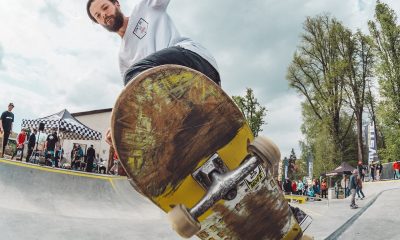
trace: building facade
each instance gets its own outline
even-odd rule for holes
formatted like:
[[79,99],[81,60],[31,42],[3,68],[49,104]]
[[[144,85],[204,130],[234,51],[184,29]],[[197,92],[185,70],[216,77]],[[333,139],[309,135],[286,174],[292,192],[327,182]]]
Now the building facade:
[[87,149],[92,144],[96,152],[96,157],[104,161],[109,162],[110,154],[110,146],[106,143],[105,138],[106,133],[110,126],[111,113],[112,109],[108,108],[106,109],[102,109],[82,112],[72,113],[71,115],[75,117],[79,121],[84,124],[88,127],[94,130],[101,132],[102,136],[102,140],[64,140],[62,144],[64,151],[64,157],[69,160],[71,159],[71,152],[73,148],[74,144],[80,144],[85,154]]

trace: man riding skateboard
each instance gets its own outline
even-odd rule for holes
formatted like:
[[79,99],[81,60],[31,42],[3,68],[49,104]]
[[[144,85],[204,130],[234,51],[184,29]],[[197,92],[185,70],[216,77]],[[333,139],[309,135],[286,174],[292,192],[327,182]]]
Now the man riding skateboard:
[[[135,76],[143,71],[160,65],[173,64],[185,66],[201,72],[220,85],[220,78],[216,61],[213,57],[203,46],[187,37],[182,37],[177,30],[172,20],[165,10],[171,0],[141,0],[133,9],[132,14],[128,17],[124,16],[120,8],[120,3],[116,0],[88,0],[87,5],[87,14],[92,21],[99,24],[109,31],[117,33],[122,38],[119,54],[119,62],[120,70],[125,85]],[[111,145],[110,129],[106,135],[107,142]]]

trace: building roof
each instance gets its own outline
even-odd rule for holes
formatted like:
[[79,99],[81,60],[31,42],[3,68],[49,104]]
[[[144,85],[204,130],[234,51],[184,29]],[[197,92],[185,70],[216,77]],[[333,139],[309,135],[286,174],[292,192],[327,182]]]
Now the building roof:
[[75,117],[89,115],[102,113],[111,112],[112,110],[112,108],[104,108],[106,109],[101,109],[88,111],[72,113],[70,114]]

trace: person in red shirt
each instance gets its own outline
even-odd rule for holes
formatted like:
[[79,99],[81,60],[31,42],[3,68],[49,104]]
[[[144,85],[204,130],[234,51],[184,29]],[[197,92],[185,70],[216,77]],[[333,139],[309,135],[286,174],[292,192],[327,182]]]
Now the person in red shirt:
[[297,186],[296,181],[292,181],[292,193],[295,194],[296,194],[297,190]]
[[394,179],[400,179],[400,165],[399,161],[397,161],[393,164],[393,168],[395,172],[394,175]]
[[27,135],[25,129],[21,129],[21,132],[18,134],[17,139],[17,148],[13,155],[11,159],[13,159],[18,152],[21,152],[21,155],[16,159],[18,160],[22,160],[23,151],[24,149],[24,145],[27,139]]

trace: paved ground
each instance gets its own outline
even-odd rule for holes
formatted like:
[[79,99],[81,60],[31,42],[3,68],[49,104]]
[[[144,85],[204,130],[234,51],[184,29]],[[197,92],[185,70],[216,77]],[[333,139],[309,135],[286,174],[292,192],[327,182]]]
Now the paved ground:
[[[56,240],[77,239],[81,240],[140,239],[180,239],[171,229],[164,213],[157,209],[146,199],[134,191],[125,178],[54,169],[14,161],[0,160],[0,239],[19,240]],[[397,202],[400,197],[400,181],[384,181],[364,184],[364,191],[367,197],[363,200],[358,200],[359,209],[353,211],[349,206],[349,199],[337,199],[328,201],[312,202],[297,205],[313,217],[314,221],[305,233],[319,239],[326,239],[329,235],[333,239],[395,239],[400,213]]]
[[[309,228],[306,230],[306,234],[314,236],[315,239],[325,239],[330,236],[330,239],[337,239],[340,235],[340,239],[391,239],[384,237],[378,237],[379,235],[371,235],[367,232],[375,232],[378,234],[384,225],[386,228],[387,235],[391,236],[396,231],[392,227],[394,223],[391,221],[396,221],[395,216],[399,216],[399,208],[395,211],[391,212],[400,196],[400,181],[382,181],[380,182],[370,182],[364,183],[364,192],[367,197],[363,200],[355,200],[359,206],[358,210],[350,209],[350,199],[341,199],[325,200],[317,202],[308,202],[305,204],[292,204],[299,207],[313,217],[313,221]],[[330,234],[336,233],[335,236]]]
[[343,240],[350,239],[399,239],[399,233],[398,233],[400,213],[399,203],[400,195],[400,189],[395,189],[397,190],[392,190],[383,192],[369,208],[338,238]]
[[0,239],[17,240],[62,240],[66,239],[103,240],[116,239],[120,240],[145,239],[179,239],[171,229],[164,213],[159,210],[133,190],[125,178],[86,174],[79,172],[40,167],[23,163],[0,160]]

